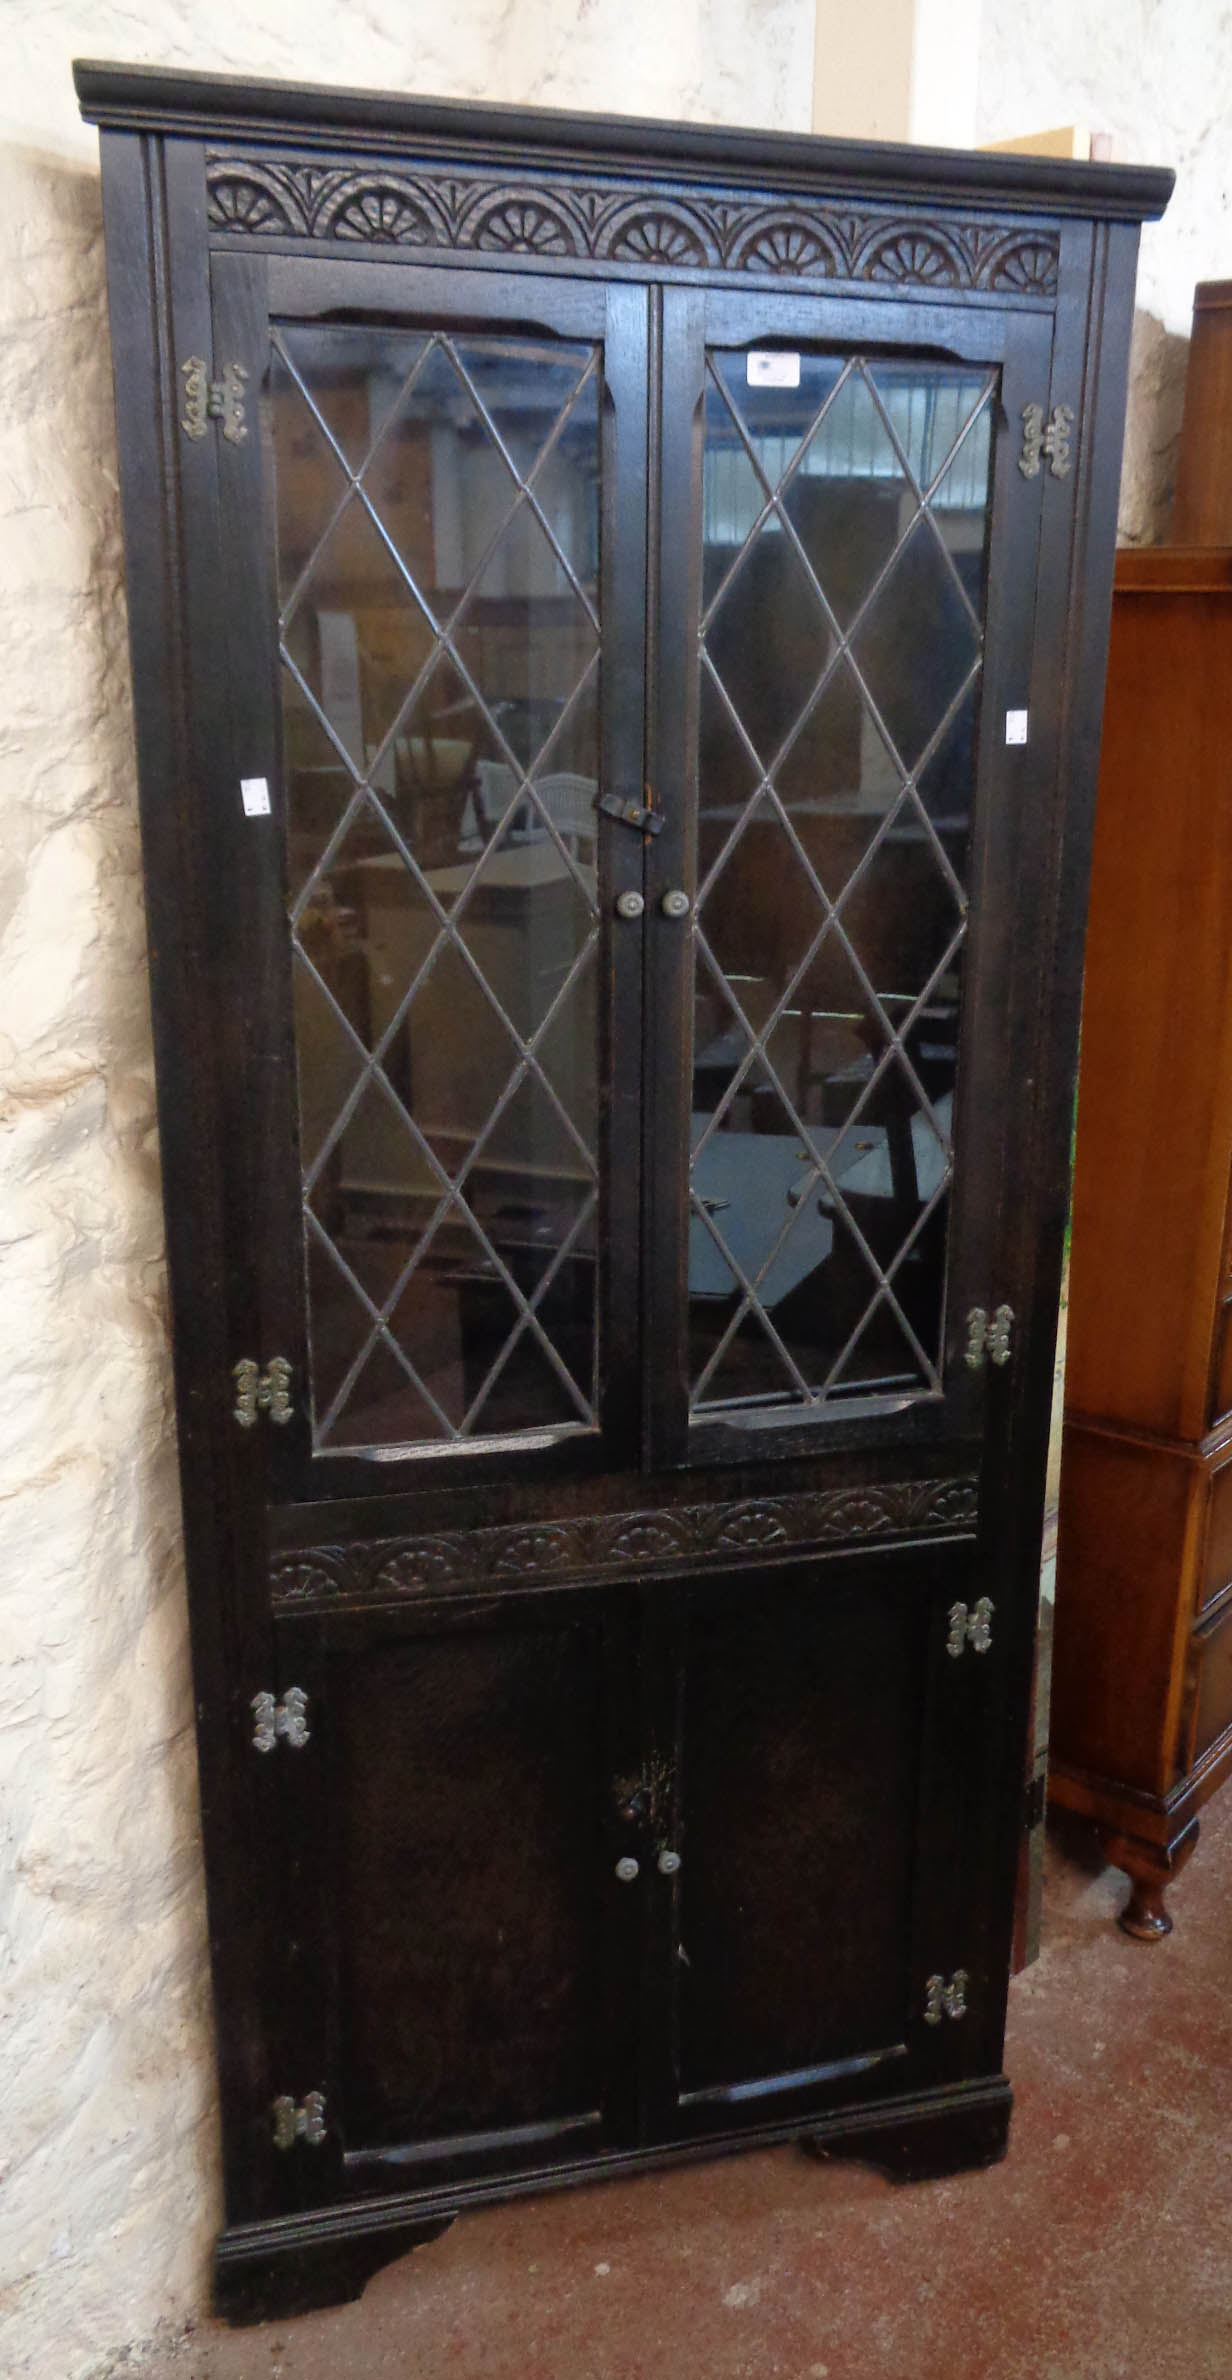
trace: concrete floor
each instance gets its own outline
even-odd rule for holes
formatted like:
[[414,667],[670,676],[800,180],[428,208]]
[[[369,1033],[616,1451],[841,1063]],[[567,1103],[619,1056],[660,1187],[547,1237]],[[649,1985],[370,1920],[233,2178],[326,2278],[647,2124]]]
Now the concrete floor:
[[982,2174],[903,2189],[855,2165],[821,2166],[790,2149],[515,2204],[461,2218],[441,2240],[377,2275],[357,2305],[240,2333],[205,2325],[148,2373],[153,2380],[597,2380],[1093,2380],[1232,2380],[1232,1793],[1203,1820],[1203,1842],[1175,1892],[1176,1933],[1158,1947],[1132,1944],[1112,1924],[1126,1886],[1054,1839],[1048,1850],[1042,1957],[1013,1985],[1007,2061],[1018,2099],[1007,2162]]

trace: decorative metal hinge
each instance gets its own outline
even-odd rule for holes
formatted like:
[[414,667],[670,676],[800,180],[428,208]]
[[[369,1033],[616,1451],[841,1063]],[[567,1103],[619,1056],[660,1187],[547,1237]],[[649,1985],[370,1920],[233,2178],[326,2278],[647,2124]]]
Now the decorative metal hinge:
[[264,1754],[274,1749],[278,1738],[283,1738],[291,1748],[302,1748],[310,1740],[307,1722],[308,1696],[303,1689],[293,1687],[287,1691],[282,1704],[277,1703],[272,1693],[260,1692],[252,1697],[250,1706],[254,1715],[253,1747]]
[[283,1425],[292,1418],[293,1409],[290,1397],[292,1366],[286,1358],[274,1357],[264,1373],[253,1359],[242,1359],[232,1366],[237,1398],[233,1410],[235,1419],[244,1429],[255,1426],[260,1411],[268,1411],[272,1423]]
[[949,1609],[946,1651],[954,1659],[960,1658],[968,1644],[978,1655],[987,1652],[991,1644],[991,1621],[995,1606],[989,1597],[983,1595],[971,1609],[964,1601],[955,1601]]
[[191,355],[179,366],[185,389],[185,402],[181,425],[186,435],[197,442],[205,437],[209,420],[221,420],[223,437],[230,443],[238,444],[247,440],[248,432],[245,420],[244,392],[248,377],[247,369],[236,360],[226,363],[220,380],[211,380],[205,359]]
[[300,2139],[313,2148],[322,2145],[327,2136],[326,2103],[324,2094],[317,2090],[307,2094],[301,2106],[289,2096],[280,2096],[272,2102],[273,2141],[276,2148],[283,2151],[293,2148]]
[[982,1368],[986,1356],[999,1368],[1009,1363],[1012,1350],[1013,1309],[1007,1304],[1001,1304],[990,1319],[985,1308],[976,1306],[967,1315],[967,1339],[964,1361],[973,1370]]
[[938,2025],[944,2018],[957,2021],[967,2014],[966,1990],[969,1978],[966,1970],[959,1968],[948,1982],[938,1973],[927,1979],[924,2021],[933,2026]]
[[1070,436],[1075,416],[1072,406],[1058,403],[1046,427],[1042,406],[1032,403],[1023,407],[1021,416],[1024,426],[1024,439],[1018,466],[1023,477],[1034,478],[1040,474],[1042,457],[1047,458],[1052,475],[1059,478],[1068,476],[1071,464]]

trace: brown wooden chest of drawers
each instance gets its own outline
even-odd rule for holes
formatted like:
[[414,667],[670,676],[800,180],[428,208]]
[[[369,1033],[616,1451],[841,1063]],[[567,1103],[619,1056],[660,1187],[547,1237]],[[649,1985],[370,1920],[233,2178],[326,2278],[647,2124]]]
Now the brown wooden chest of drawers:
[[1135,1886],[1121,1923],[1146,1939],[1170,1930],[1162,1892],[1196,1844],[1198,1810],[1232,1768],[1232,914],[1232,777],[1226,696],[1232,677],[1232,551],[1175,547],[1118,556],[1093,873],[1079,1088],[1064,1458],[1059,1539],[1051,1799],[1096,1821],[1109,1854]]

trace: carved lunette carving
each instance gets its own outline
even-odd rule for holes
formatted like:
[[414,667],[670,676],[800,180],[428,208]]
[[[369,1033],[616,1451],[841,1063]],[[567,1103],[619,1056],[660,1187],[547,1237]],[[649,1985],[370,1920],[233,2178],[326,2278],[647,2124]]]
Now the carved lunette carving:
[[614,1573],[776,1548],[971,1531],[978,1515],[977,1481],[972,1476],[942,1480],[918,1480],[722,1503],[573,1518],[278,1553],[271,1560],[271,1594],[275,1608],[328,1606],[356,1598],[429,1596],[455,1590],[489,1590],[551,1578]]
[[857,212],[805,195],[766,196],[744,191],[693,190],[544,171],[494,180],[491,167],[379,164],[356,166],[212,151],[206,161],[209,223],[217,232],[424,250],[488,252],[541,259],[589,259],[637,265],[654,275],[689,267],[806,282],[860,282],[929,289],[978,290],[1020,300],[1051,301],[1057,293],[1059,240],[1054,230],[1011,222],[869,209]]

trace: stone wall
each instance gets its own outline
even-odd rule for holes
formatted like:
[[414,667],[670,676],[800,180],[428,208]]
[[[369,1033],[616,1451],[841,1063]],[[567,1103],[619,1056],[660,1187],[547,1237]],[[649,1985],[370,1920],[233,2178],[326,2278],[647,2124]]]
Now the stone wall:
[[1083,0],[1080,7],[1043,17],[1017,0],[983,0],[977,139],[982,143],[1073,121],[1112,135],[1114,157],[1124,161],[1170,164],[1178,174],[1177,188],[1163,221],[1143,228],[1120,522],[1121,541],[1145,545],[1167,539],[1195,282],[1232,276],[1232,7],[1227,0]]
[[0,1231],[6,1359],[0,1396],[0,1827],[0,2369],[17,2380],[72,2380],[205,2306],[207,2253],[218,2216],[209,2010],[170,1391],[96,141],[78,122],[68,67],[74,53],[551,104],[809,126],[813,0],[464,0],[449,9],[391,0],[340,10],[332,0],[256,0],[223,16],[194,0],[2,0],[5,70],[0,155],[0,680],[5,688],[0,753]]

